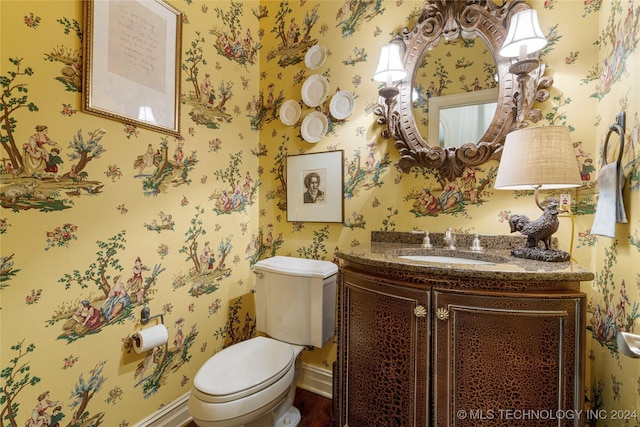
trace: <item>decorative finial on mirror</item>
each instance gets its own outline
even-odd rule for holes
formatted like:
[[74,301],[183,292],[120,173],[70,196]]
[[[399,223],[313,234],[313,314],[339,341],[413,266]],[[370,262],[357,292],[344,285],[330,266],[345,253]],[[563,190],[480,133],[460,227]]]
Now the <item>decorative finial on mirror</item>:
[[533,101],[545,101],[549,96],[547,89],[551,84],[551,80],[543,77],[545,66],[540,62],[538,52],[546,46],[548,42],[540,27],[536,9],[525,9],[516,13],[511,17],[507,36],[499,52],[501,56],[508,58],[515,58],[509,68],[509,73],[517,76],[517,88],[513,93],[513,106],[516,128],[526,127],[525,120],[529,120],[535,123],[542,118],[540,109],[532,109]]
[[393,42],[382,47],[378,65],[373,77],[374,80],[385,83],[385,86],[379,89],[379,96],[384,99],[385,109],[379,106],[380,110],[375,113],[380,116],[377,123],[387,125],[383,133],[383,138],[389,138],[396,135],[395,125],[399,116],[397,112],[394,113],[393,107],[396,101],[396,97],[399,93],[399,89],[392,84],[402,80],[408,75],[401,61],[401,45]]

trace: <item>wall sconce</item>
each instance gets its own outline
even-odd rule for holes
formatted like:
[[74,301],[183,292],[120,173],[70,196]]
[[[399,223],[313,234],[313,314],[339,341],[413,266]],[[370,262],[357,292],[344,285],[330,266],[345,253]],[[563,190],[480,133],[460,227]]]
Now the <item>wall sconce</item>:
[[[543,126],[519,129],[507,134],[494,188],[502,190],[535,190],[535,202],[544,212],[542,216],[535,220],[530,220],[527,216],[514,214],[509,220],[512,233],[518,231],[527,236],[527,242],[525,247],[512,251],[512,255],[521,258],[545,261],[558,262],[570,260],[570,253],[551,248],[551,237],[557,230],[559,226],[558,214],[563,212],[556,199],[550,199],[544,209],[539,202],[539,190],[572,188],[579,187],[582,183],[579,169],[568,128],[561,126]],[[545,250],[537,248],[540,241],[544,242]]]
[[400,90],[392,83],[403,80],[407,75],[406,71],[402,63],[400,45],[397,43],[391,43],[382,47],[380,56],[377,68],[373,76],[374,80],[385,83],[385,86],[379,89],[379,96],[384,99],[384,106],[377,107],[383,110],[375,113],[380,116],[377,123],[386,125],[386,129],[381,133],[385,139],[396,135],[396,124],[398,119],[399,113],[396,111],[392,113],[392,107]]
[[[537,122],[541,117],[539,110],[532,111],[532,106],[535,99],[542,101],[549,97],[548,91],[538,95],[540,79],[544,72],[544,67],[540,62],[538,55],[528,56],[538,52],[549,43],[540,28],[536,9],[525,9],[513,15],[510,22],[507,36],[499,52],[500,56],[516,59],[509,68],[509,73],[517,75],[518,89],[513,95],[516,125],[517,128],[523,127],[523,122],[528,119]],[[532,80],[531,73],[537,70]]]

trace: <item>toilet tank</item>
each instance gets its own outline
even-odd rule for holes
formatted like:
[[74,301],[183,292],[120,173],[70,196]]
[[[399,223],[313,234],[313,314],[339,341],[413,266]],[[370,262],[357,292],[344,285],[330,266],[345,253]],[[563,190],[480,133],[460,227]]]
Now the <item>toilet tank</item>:
[[282,256],[275,256],[257,262],[253,267],[256,274],[256,322],[257,330],[275,339],[293,344],[321,347],[335,334],[335,312],[337,267],[333,262]]

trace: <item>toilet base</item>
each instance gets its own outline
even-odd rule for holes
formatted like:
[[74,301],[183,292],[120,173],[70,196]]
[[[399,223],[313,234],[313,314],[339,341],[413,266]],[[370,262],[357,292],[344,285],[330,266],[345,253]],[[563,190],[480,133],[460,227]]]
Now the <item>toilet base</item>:
[[[297,427],[301,420],[301,415],[299,409],[293,406],[296,390],[296,386],[294,385],[289,389],[285,398],[272,410],[264,416],[240,427]],[[295,374],[295,378],[293,384],[297,384],[301,369],[300,352],[298,348],[296,357]]]
[[297,408],[292,406],[282,417],[275,422],[274,427],[297,427],[301,420],[301,416],[300,412]]
[[241,427],[297,427],[301,420],[301,415],[299,410],[292,406],[276,420],[274,420],[274,416],[279,412],[276,410],[271,412],[258,419],[240,426]]

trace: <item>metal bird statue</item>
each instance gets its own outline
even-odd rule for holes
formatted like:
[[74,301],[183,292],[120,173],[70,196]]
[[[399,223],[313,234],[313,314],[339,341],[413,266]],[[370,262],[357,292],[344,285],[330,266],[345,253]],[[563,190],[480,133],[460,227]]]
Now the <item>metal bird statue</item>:
[[[531,220],[525,215],[512,215],[509,220],[510,229],[512,233],[517,231],[527,236],[527,239],[525,247],[512,251],[512,256],[529,259],[552,262],[561,262],[570,260],[570,255],[566,252],[552,248],[552,235],[557,231],[559,226],[558,213],[558,200],[551,198],[548,202],[543,212],[542,216],[535,220]],[[544,243],[544,249],[539,248],[539,241]]]

